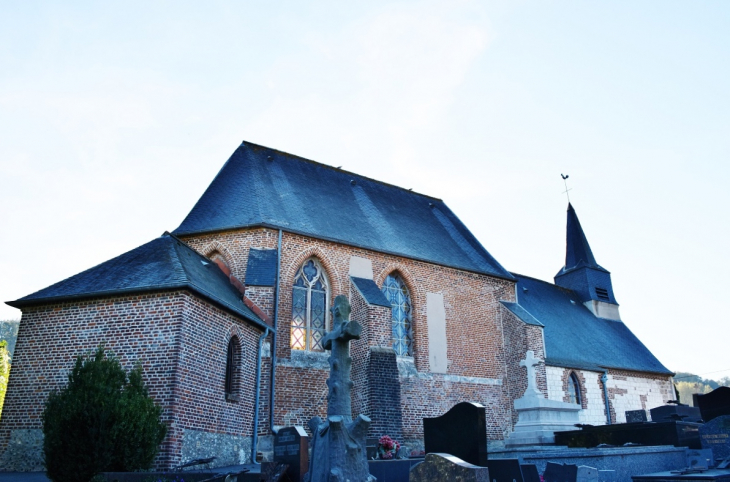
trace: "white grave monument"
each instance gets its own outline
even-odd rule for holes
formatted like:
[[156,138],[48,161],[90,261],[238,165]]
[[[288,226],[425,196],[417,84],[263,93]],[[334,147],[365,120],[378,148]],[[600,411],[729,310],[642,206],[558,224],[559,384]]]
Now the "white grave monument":
[[528,350],[525,359],[520,362],[520,366],[524,366],[527,370],[527,389],[522,397],[514,401],[514,406],[518,414],[518,421],[505,443],[507,447],[551,444],[555,442],[554,432],[559,431],[576,430],[575,424],[579,423],[579,417],[580,405],[547,399],[537,388],[536,373],[535,367],[543,361],[535,357],[533,350]]

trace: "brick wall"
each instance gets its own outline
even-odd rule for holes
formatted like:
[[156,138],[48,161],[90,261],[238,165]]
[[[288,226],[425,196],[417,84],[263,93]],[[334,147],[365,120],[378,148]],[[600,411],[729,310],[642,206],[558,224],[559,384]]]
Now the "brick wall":
[[27,470],[38,466],[38,453],[21,453],[14,444],[7,450],[12,434],[42,430],[41,416],[45,400],[50,392],[64,386],[78,354],[93,352],[101,343],[117,355],[124,368],[130,370],[136,362],[142,363],[144,380],[156,402],[163,407],[162,419],[170,428],[154,466],[166,469],[179,464],[184,430],[192,429],[205,432],[227,434],[240,437],[250,437],[253,405],[251,390],[242,390],[239,402],[225,402],[223,387],[228,339],[235,334],[239,339],[242,358],[238,373],[240,386],[251,386],[253,382],[258,331],[237,318],[183,291],[110,298],[42,306],[24,309],[18,337],[18,342],[0,426],[0,466],[7,470]]
[[[490,438],[501,440],[512,427],[510,403],[503,390],[506,354],[503,339],[499,300],[514,301],[514,283],[505,280],[284,232],[282,242],[281,265],[281,288],[277,330],[277,369],[276,376],[275,425],[304,424],[314,415],[324,416],[327,388],[328,366],[325,359],[308,358],[300,353],[293,353],[289,346],[292,284],[295,273],[306,259],[316,257],[325,270],[331,286],[331,304],[337,294],[350,294],[349,265],[351,255],[372,261],[374,280],[380,287],[388,274],[398,272],[409,289],[413,306],[412,322],[414,342],[413,359],[405,361],[415,368],[416,376],[400,373],[403,432],[404,437],[422,438],[422,417],[440,415],[460,401],[475,401],[487,405]],[[245,267],[249,248],[276,248],[278,232],[274,230],[259,228],[225,232],[186,238],[186,242],[202,253],[217,251],[223,254],[237,279],[245,279]],[[448,352],[448,375],[429,373],[428,332],[426,317],[426,294],[430,293],[443,293],[446,313],[446,332]],[[375,314],[369,309],[353,310],[363,314],[359,322],[364,325],[365,339],[361,344],[353,343],[353,376],[362,386],[355,385],[355,391],[367,389],[363,375],[369,353],[364,346],[391,347],[391,328],[389,315]],[[367,409],[369,401],[365,391],[353,394],[354,408]],[[351,303],[359,303],[355,296],[350,295]]]
[[[544,360],[544,347],[542,327],[526,324],[503,306],[500,313],[502,320],[505,346],[510,348],[506,351],[505,365],[506,369],[506,393],[508,406],[513,407],[514,400],[522,397],[527,389],[527,369],[519,364],[524,359],[528,350],[532,350],[535,357]],[[546,368],[544,363],[536,367],[537,388],[546,396],[548,392],[546,377]],[[518,417],[517,411],[512,410],[512,424],[517,423]]]
[[[608,389],[609,407],[612,423],[626,423],[625,412],[629,410],[647,410],[663,405],[669,400],[673,399],[673,390],[671,380],[668,376],[646,373],[617,370],[609,370],[607,383]],[[597,425],[607,424],[603,383],[599,380],[604,373],[585,370],[573,370],[561,367],[548,366],[547,370],[549,399],[564,401],[568,399],[567,390],[570,374],[575,373],[581,386],[582,409],[579,415],[581,423]]]

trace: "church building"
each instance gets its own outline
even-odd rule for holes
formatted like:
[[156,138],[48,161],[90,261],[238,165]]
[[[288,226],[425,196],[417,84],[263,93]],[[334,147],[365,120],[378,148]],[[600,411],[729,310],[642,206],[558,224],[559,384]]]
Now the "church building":
[[312,416],[325,416],[329,367],[322,339],[331,326],[330,308],[336,295],[346,294],[352,307],[351,318],[363,325],[362,338],[351,343],[353,391],[351,411],[371,417],[370,437],[389,435],[411,450],[423,449],[422,418],[438,416],[463,400],[486,406],[488,442],[494,447],[505,445],[518,419],[513,403],[527,388],[526,368],[520,364],[529,349],[543,362],[537,368],[537,386],[543,397],[577,405],[582,423],[599,424],[625,422],[625,410],[650,409],[673,399],[672,373],[659,362],[621,320],[609,273],[597,263],[572,206],[568,206],[566,260],[552,283],[510,272],[494,259],[443,201],[246,141],[238,147],[176,231],[9,304],[23,311],[0,429],[0,466],[5,470],[38,470],[42,465],[42,411],[48,393],[65,385],[76,356],[104,344],[128,368],[140,362],[151,394],[160,406],[169,429],[155,466],[166,470],[195,458],[216,456],[218,466],[250,462],[259,452],[268,458],[273,428],[306,424]]

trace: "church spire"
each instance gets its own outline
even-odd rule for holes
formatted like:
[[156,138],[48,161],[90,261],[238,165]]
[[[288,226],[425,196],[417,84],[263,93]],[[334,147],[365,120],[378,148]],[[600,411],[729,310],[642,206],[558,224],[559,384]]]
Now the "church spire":
[[563,271],[568,271],[576,268],[585,266],[602,269],[596,262],[591,249],[572,204],[569,203],[567,213],[567,227],[566,250],[565,266],[563,267]]
[[618,319],[618,312],[604,315],[605,309],[599,310],[599,304],[602,304],[603,308],[608,308],[605,304],[617,305],[612,288],[610,272],[597,264],[594,256],[573,206],[569,202],[567,212],[566,247],[565,264],[555,277],[555,284],[574,291],[582,300],[597,316]]

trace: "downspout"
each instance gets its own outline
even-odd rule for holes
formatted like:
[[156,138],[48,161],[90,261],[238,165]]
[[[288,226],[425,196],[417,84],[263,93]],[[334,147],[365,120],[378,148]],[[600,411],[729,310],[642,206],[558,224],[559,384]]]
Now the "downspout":
[[260,335],[258,345],[258,351],[256,371],[256,391],[254,412],[252,446],[251,463],[258,464],[256,460],[257,453],[258,433],[259,412],[260,396],[260,384],[261,376],[262,356],[263,340],[268,336],[270,332],[269,328],[266,328],[264,332]]
[[279,300],[280,282],[281,255],[282,243],[282,230],[278,229],[277,259],[276,282],[274,307],[273,316],[273,330],[271,346],[271,369],[270,392],[270,406],[269,410],[270,420],[269,425],[272,432],[274,431],[274,411],[275,389],[276,356],[277,326]]
[[607,424],[610,425],[612,424],[609,402],[607,380],[608,382],[607,370],[604,369],[600,379],[603,384],[603,388],[605,404],[606,414],[607,420]]

